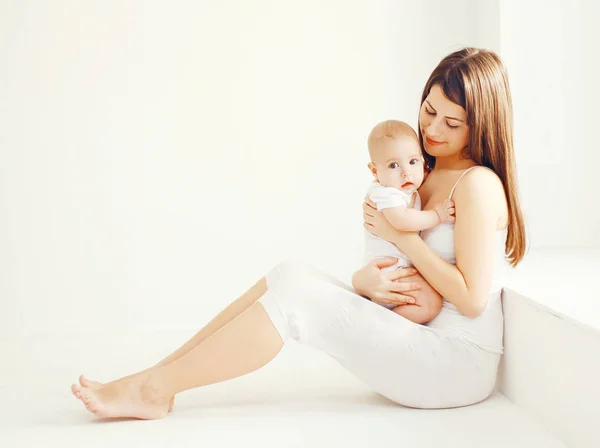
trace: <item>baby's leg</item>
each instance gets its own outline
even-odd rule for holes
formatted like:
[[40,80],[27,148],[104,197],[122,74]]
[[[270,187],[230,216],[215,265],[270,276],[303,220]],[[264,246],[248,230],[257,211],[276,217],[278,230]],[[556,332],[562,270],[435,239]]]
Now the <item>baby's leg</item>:
[[432,320],[439,314],[439,309],[436,313],[433,309],[420,306],[420,305],[407,304],[397,306],[391,310],[396,313],[400,315],[413,322],[420,324],[424,324]]
[[[383,306],[413,322],[420,324],[427,323],[437,316],[441,310],[443,301],[441,296],[427,283],[421,286],[431,289],[430,294],[425,294],[419,298],[416,304],[407,304],[399,305],[379,304]],[[406,267],[413,267],[409,260],[405,260],[399,259],[397,263],[392,266],[383,268],[382,271],[387,272]]]
[[429,284],[421,285],[423,287],[432,289],[429,294],[418,295],[419,297],[416,304],[405,304],[394,307],[391,310],[411,321],[419,324],[423,324],[432,320],[440,313],[443,304],[443,300],[440,294],[432,288]]

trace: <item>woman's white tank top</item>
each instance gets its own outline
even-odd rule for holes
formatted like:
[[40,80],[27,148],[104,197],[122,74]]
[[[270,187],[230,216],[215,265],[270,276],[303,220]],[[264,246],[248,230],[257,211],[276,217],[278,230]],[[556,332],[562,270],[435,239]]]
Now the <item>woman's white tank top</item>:
[[[501,354],[503,350],[502,340],[503,336],[503,318],[501,300],[501,293],[507,271],[510,266],[505,256],[505,249],[507,234],[507,228],[496,231],[492,280],[487,307],[481,315],[474,319],[465,316],[451,303],[444,298],[441,313],[426,325],[440,333],[465,340],[487,351]],[[443,223],[435,227],[421,232],[422,239],[442,258],[450,264],[456,264],[454,240],[454,223]],[[451,199],[456,187],[464,175],[472,169],[478,167],[471,167],[463,172],[451,190],[449,197]]]

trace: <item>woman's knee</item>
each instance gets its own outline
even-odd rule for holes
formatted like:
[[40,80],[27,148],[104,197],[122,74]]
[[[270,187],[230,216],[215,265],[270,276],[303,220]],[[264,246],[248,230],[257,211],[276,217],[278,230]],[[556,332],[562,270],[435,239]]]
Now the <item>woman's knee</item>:
[[311,291],[319,295],[327,294],[327,291],[333,291],[327,288],[341,289],[356,294],[354,289],[337,278],[319,269],[308,263],[294,259],[286,259],[276,264],[272,271],[277,276],[277,280],[289,286],[301,291],[307,292]]
[[285,277],[292,277],[297,275],[301,272],[305,270],[306,268],[303,263],[297,260],[291,259],[286,259],[279,262],[275,265],[275,269],[277,270],[280,276]]
[[293,259],[286,259],[279,261],[276,265],[277,268],[281,270],[294,269],[301,264],[299,260]]
[[322,278],[324,274],[311,265],[302,261],[295,259],[286,259],[281,261],[275,265],[276,270],[278,271],[280,276],[288,278]]
[[291,259],[287,259],[277,263],[266,276],[270,287],[275,287],[277,284],[280,289],[284,285],[297,287],[299,282],[300,282],[305,278],[306,266],[299,261]]

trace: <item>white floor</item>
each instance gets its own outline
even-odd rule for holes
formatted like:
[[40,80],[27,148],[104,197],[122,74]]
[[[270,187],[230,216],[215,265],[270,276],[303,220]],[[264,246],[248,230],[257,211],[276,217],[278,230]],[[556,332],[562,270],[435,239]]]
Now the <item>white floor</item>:
[[88,334],[66,336],[52,335],[34,339],[6,338],[0,342],[0,354],[3,365],[0,376],[0,447],[10,447],[59,445],[63,447],[188,446],[232,447],[247,446],[275,447],[338,446],[341,440],[345,447],[373,446],[466,448],[471,447],[524,447],[565,448],[547,430],[497,392],[484,402],[470,407],[446,410],[418,410],[401,407],[374,393],[325,355],[291,341],[269,366],[242,378],[186,392],[177,396],[174,413],[159,421],[122,420],[118,421],[99,421],[71,395],[70,386],[81,372],[101,381],[108,381],[142,369],[156,362],[192,335],[187,333],[143,334],[132,332],[110,337]]

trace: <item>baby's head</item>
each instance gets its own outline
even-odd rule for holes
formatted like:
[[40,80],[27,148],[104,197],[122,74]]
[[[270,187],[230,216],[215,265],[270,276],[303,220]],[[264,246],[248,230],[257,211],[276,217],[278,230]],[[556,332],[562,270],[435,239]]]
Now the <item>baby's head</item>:
[[368,148],[371,160],[368,167],[377,181],[383,186],[396,188],[409,193],[414,192],[422,184],[424,177],[424,162],[418,137],[414,130],[406,123],[395,120],[388,120],[375,125],[368,138]]

